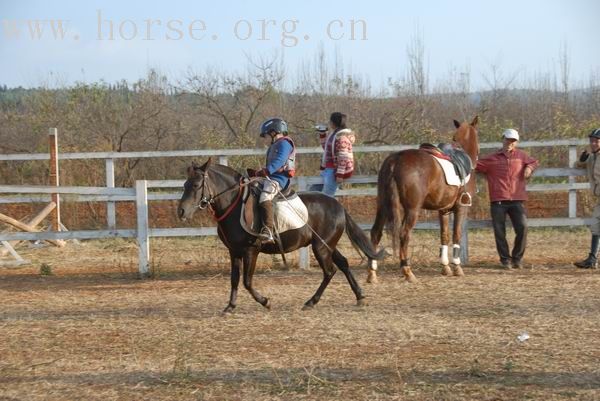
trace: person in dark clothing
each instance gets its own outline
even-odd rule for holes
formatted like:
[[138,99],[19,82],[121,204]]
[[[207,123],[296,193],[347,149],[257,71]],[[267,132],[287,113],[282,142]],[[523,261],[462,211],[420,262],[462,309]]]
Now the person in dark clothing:
[[593,269],[597,268],[598,262],[598,253],[600,245],[600,162],[598,162],[598,156],[600,153],[600,127],[591,132],[589,136],[590,151],[584,150],[576,164],[576,168],[586,168],[590,184],[590,188],[595,199],[596,205],[592,214],[592,223],[589,228],[592,234],[590,252],[587,258],[583,260],[575,262],[574,265],[579,268],[589,269]]

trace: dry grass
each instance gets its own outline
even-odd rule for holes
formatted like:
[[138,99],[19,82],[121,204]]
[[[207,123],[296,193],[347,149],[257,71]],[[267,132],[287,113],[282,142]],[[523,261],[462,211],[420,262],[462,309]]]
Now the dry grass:
[[[34,263],[30,267],[0,270],[0,400],[106,400],[156,399],[193,400],[346,399],[350,400],[413,399],[421,400],[600,399],[600,317],[600,274],[573,269],[569,264],[586,253],[589,235],[586,231],[531,230],[526,270],[507,272],[496,269],[493,240],[488,231],[471,235],[471,263],[463,279],[441,277],[436,263],[437,241],[433,233],[418,233],[414,238],[413,259],[420,285],[406,285],[391,263],[380,270],[381,285],[362,285],[369,297],[369,306],[357,309],[351,291],[341,274],[335,277],[315,311],[303,312],[299,309],[316,289],[322,275],[316,267],[307,272],[271,268],[271,257],[262,257],[255,283],[260,292],[272,298],[273,311],[266,311],[241,288],[236,314],[222,318],[229,291],[228,265],[223,247],[212,240],[153,240],[155,280],[136,280],[136,246],[127,241],[94,241],[60,250],[52,248],[26,250],[21,253]],[[40,275],[40,263],[51,265],[52,276]],[[355,265],[360,261],[346,243],[344,249]],[[522,343],[515,338],[525,330],[532,338]],[[365,268],[356,268],[355,273],[364,284]]]

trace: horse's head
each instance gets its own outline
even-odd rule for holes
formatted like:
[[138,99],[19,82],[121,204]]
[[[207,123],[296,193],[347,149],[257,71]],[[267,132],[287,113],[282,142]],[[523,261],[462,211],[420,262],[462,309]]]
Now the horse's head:
[[209,170],[211,166],[211,158],[205,164],[199,165],[194,162],[187,169],[188,178],[184,184],[184,192],[179,202],[177,210],[178,217],[183,221],[187,219],[191,219],[198,208],[203,209],[209,206],[212,197],[211,190],[207,181]]
[[476,162],[479,151],[478,131],[477,127],[479,120],[478,116],[475,116],[471,123],[465,122],[461,123],[454,119],[454,124],[457,129],[453,136],[453,140],[461,145],[461,146],[470,156],[474,163]]
[[196,209],[202,209],[209,208],[213,214],[217,213],[223,209],[231,202],[231,198],[236,196],[234,189],[239,188],[241,175],[230,167],[212,162],[210,157],[207,162],[201,166],[193,162],[187,170],[188,177],[184,185],[184,192],[178,206],[177,212],[179,219],[184,220],[192,218]]

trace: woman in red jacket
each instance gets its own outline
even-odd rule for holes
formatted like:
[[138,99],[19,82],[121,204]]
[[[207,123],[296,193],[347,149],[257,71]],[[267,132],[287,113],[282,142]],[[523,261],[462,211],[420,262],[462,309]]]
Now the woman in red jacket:
[[322,192],[330,196],[334,196],[337,189],[344,179],[350,178],[353,173],[354,165],[352,146],[355,140],[355,135],[346,125],[347,116],[339,112],[335,112],[331,114],[329,124],[330,132],[319,132],[320,143],[324,150],[321,163],[321,175],[323,179],[323,183]]

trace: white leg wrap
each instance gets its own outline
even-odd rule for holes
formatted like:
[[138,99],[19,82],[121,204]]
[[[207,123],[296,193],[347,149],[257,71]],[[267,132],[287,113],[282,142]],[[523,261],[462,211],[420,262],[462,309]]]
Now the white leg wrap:
[[460,265],[461,262],[460,257],[460,245],[458,244],[454,244],[453,247],[453,254],[452,263],[455,265]]
[[370,260],[369,265],[369,269],[372,270],[376,271],[378,266],[376,260]]
[[448,249],[448,245],[442,245],[440,248],[440,260],[441,264],[445,266],[449,264]]

